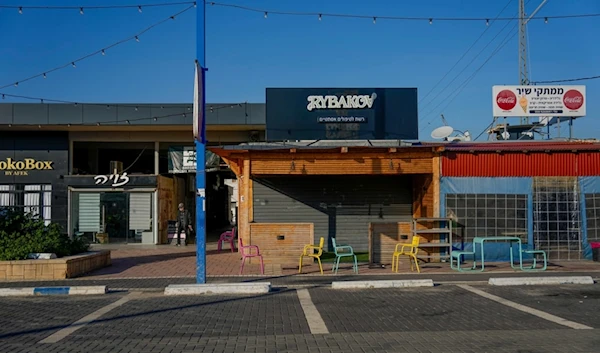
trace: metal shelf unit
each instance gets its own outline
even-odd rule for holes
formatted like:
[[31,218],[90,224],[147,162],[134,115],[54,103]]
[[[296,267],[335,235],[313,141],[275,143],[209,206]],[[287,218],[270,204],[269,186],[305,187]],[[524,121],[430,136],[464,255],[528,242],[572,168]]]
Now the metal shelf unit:
[[439,252],[433,253],[427,250],[428,255],[418,256],[418,258],[431,260],[434,259],[442,261],[449,259],[452,249],[453,239],[462,237],[454,231],[461,226],[456,221],[451,218],[414,218],[412,222],[411,229],[413,236],[419,236],[428,240],[425,242],[421,242],[419,246],[420,249],[434,249],[439,248]]

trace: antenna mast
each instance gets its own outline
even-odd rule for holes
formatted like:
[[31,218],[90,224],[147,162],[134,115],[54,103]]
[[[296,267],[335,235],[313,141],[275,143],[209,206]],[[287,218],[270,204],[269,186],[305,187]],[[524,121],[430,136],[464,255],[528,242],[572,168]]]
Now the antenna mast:
[[[526,18],[525,7],[525,0],[519,0],[519,84],[525,86],[530,84],[529,78],[527,54],[527,25],[528,19]],[[529,117],[521,117],[521,124],[530,124]]]

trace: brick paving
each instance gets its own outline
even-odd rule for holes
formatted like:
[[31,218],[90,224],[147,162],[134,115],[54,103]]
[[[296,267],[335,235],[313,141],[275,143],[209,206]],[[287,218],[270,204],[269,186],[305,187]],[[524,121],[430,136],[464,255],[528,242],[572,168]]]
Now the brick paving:
[[[146,247],[135,245],[123,245],[115,248],[111,247],[112,266],[95,271],[85,276],[87,278],[143,278],[166,277],[195,277],[196,261],[196,250],[195,245],[178,247],[167,245]],[[217,243],[207,243],[207,277],[231,277],[239,275],[240,264],[241,258],[237,252],[233,253],[227,249],[217,253]],[[600,271],[600,263],[588,261],[575,262],[551,263],[548,267],[548,272],[561,271],[579,272]],[[449,263],[431,263],[422,265],[421,274],[456,273],[449,268]],[[265,276],[297,276],[297,269],[283,268],[273,265],[265,265]],[[360,275],[388,275],[392,274],[390,267],[382,268],[369,268],[368,264],[359,264],[359,271]],[[506,263],[486,263],[486,273],[503,272],[516,272]],[[256,276],[260,275],[258,264],[246,264],[243,276]],[[321,276],[317,264],[303,266],[303,275]],[[339,275],[352,275],[351,265],[343,262],[340,266]],[[400,261],[400,273],[406,274],[411,272],[407,261]],[[332,263],[325,263],[323,267],[326,275],[332,276]],[[96,246],[98,250],[104,247]]]
[[515,288],[486,286],[479,288],[490,293],[530,307],[545,311],[551,314],[573,321],[596,328],[600,328],[600,286],[594,286],[565,285],[561,286],[536,286],[514,287]]
[[[391,289],[372,290],[367,293],[363,290],[336,290],[333,294],[331,289],[319,288],[310,290],[311,296],[315,305],[332,333],[353,332],[413,332],[504,330],[561,329],[561,326],[512,309],[479,296],[471,295],[466,291],[455,286],[442,286],[435,288],[409,288],[401,290]],[[342,302],[347,310],[338,310]],[[493,316],[493,320],[486,319]]]
[[[194,296],[166,297],[156,293],[145,293],[68,336],[58,343],[38,344],[39,339],[49,335],[60,326],[76,320],[98,307],[120,298],[123,294],[94,297],[68,297],[0,298],[0,307],[14,308],[0,319],[1,333],[11,333],[10,340],[0,336],[0,352],[23,353],[125,352],[132,353],[153,352],[162,353],[215,352],[233,353],[242,352],[381,352],[478,353],[482,352],[507,353],[560,353],[597,352],[600,345],[600,322],[594,321],[593,330],[573,330],[496,303],[454,286],[449,285],[431,288],[363,290],[357,291],[320,288],[309,289],[312,299],[331,333],[312,335],[294,290],[284,290],[266,295],[236,297],[230,296]],[[554,308],[567,308],[576,322],[585,321],[589,308],[600,307],[600,289],[596,285],[547,287],[501,288],[503,297],[517,299],[524,296],[540,304],[539,309],[551,313]],[[587,296],[591,306],[570,305],[571,299]],[[35,323],[28,324],[31,317],[39,317]]]

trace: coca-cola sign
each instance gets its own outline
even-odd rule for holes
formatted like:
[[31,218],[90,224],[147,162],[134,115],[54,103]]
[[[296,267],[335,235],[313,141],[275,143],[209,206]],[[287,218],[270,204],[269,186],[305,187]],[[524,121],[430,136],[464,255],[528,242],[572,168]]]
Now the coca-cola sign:
[[496,103],[499,108],[503,110],[508,111],[512,109],[516,106],[517,102],[517,100],[516,96],[512,91],[508,90],[504,90],[500,92],[499,92],[497,96],[496,97]]
[[586,109],[585,86],[493,86],[493,111],[494,117],[537,117],[542,116],[565,117],[581,117],[586,115]]
[[583,106],[584,102],[584,98],[582,94],[578,91],[576,90],[569,90],[564,94],[563,98],[563,102],[565,106],[566,107],[570,110],[577,110],[581,108]]

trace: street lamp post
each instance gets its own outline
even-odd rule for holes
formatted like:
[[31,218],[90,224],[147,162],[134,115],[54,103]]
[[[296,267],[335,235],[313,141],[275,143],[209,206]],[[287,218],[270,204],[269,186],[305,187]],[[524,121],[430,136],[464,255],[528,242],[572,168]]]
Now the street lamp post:
[[194,100],[194,132],[196,152],[196,243],[197,249],[196,253],[197,257],[196,264],[196,282],[200,284],[206,283],[206,209],[205,204],[206,194],[205,190],[206,186],[206,169],[205,171],[206,147],[205,110],[205,86],[206,58],[205,54],[206,40],[206,18],[205,16],[206,4],[205,0],[197,5],[197,21],[196,36],[197,40],[196,55],[195,89]]

